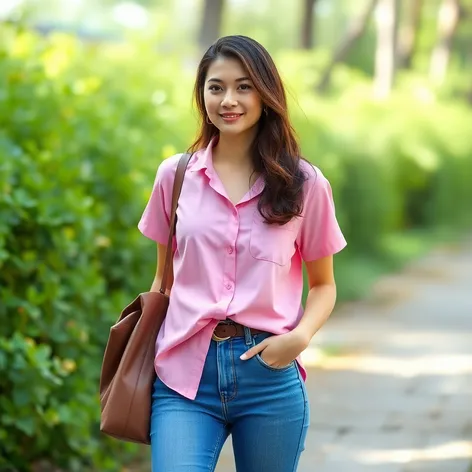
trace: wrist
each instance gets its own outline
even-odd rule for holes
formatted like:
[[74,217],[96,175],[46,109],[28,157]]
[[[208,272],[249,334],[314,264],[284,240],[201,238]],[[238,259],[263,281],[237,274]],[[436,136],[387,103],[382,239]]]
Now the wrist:
[[309,346],[312,337],[310,333],[305,329],[302,327],[298,326],[292,330],[292,333],[294,337],[296,337],[302,348],[305,349]]

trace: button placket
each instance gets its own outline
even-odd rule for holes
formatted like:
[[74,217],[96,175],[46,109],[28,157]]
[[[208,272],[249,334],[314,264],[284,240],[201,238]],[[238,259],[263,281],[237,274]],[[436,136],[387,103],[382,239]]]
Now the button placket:
[[233,246],[228,246],[227,251],[228,255],[228,261],[226,265],[227,268],[225,276],[225,288],[229,291],[233,289],[234,288],[235,270],[234,255],[233,257],[234,251],[232,247]]
[[225,290],[228,294],[230,298],[228,305],[231,302],[234,291],[236,272],[236,262],[235,258],[236,254],[235,248],[238,230],[239,228],[239,220],[237,212],[235,216],[234,213],[231,219],[232,227],[233,231],[229,235],[231,239],[227,242],[225,251],[226,253],[224,268],[224,280],[223,282]]

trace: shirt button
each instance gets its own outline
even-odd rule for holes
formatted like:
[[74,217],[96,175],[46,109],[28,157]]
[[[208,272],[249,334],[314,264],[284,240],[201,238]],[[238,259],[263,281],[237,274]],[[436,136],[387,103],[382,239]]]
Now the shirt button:
[[227,284],[226,285],[227,290],[231,290],[232,288],[232,284],[229,283]]
[[231,254],[233,253],[233,248],[234,247],[230,246],[228,248],[228,253]]

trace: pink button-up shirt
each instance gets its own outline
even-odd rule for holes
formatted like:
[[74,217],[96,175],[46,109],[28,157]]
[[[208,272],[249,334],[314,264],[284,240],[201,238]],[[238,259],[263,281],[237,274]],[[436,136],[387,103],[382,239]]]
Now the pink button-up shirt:
[[[336,219],[330,184],[319,169],[302,160],[301,164],[308,177],[304,189],[304,213],[283,226],[265,225],[257,209],[258,198],[264,187],[263,177],[259,179],[236,206],[231,202],[212,164],[212,142],[208,147],[195,153],[188,165],[178,207],[174,258],[173,262],[174,278],[167,315],[156,341],[155,370],[160,379],[168,386],[189,399],[194,399],[198,389],[213,331],[219,321],[228,318],[249,327],[279,334],[285,333],[296,327],[303,313],[301,301],[303,288],[302,261],[311,261],[331,255],[341,250],[346,244]],[[173,182],[180,154],[164,160],[158,170],[151,196],[138,226],[145,236],[161,244],[167,244]],[[306,379],[306,372],[298,358],[302,378]]]

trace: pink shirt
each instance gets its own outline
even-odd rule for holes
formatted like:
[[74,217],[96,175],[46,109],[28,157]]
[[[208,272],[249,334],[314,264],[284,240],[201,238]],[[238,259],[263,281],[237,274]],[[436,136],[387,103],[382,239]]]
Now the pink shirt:
[[[308,175],[304,190],[305,196],[303,215],[282,226],[265,225],[257,209],[258,198],[264,187],[263,177],[259,179],[237,205],[232,205],[212,164],[212,142],[208,147],[195,153],[188,166],[178,206],[174,259],[173,263],[174,279],[167,316],[156,340],[155,370],[160,379],[168,386],[189,399],[194,399],[198,389],[213,331],[219,321],[229,318],[246,326],[279,334],[286,333],[296,327],[303,313],[301,301],[303,287],[302,260],[311,261],[339,252],[346,244],[336,219],[330,184],[319,169],[302,160],[301,165]],[[145,236],[161,244],[167,245],[173,181],[180,154],[163,161],[158,170],[152,193],[138,226]],[[307,373],[297,358],[304,380]]]

